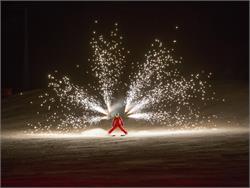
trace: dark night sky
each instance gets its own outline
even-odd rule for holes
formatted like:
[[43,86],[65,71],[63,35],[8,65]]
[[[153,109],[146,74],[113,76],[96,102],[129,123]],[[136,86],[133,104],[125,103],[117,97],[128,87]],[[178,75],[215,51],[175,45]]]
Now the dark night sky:
[[[24,83],[28,84],[27,89],[33,89],[46,87],[47,83],[47,74],[55,69],[64,73],[77,75],[75,64],[81,64],[81,71],[89,67],[87,60],[90,52],[89,42],[95,19],[99,20],[100,24],[96,30],[103,32],[109,31],[114,22],[118,22],[122,33],[125,39],[124,44],[132,53],[133,59],[138,60],[142,59],[150,44],[154,38],[158,38],[165,42],[172,45],[172,40],[177,39],[176,50],[176,55],[183,57],[185,70],[193,72],[204,70],[214,73],[214,78],[218,80],[239,80],[248,81],[248,57],[249,27],[248,2],[127,2],[40,2],[28,2],[24,3],[18,2],[1,2],[2,8],[2,87],[9,87],[13,88],[17,91],[24,90]],[[25,36],[25,7],[28,11],[28,28],[27,39]],[[28,52],[29,71],[25,73],[24,66],[25,52]],[[28,42],[28,51],[25,51],[25,38]],[[177,25],[181,28],[177,31],[173,28]]]

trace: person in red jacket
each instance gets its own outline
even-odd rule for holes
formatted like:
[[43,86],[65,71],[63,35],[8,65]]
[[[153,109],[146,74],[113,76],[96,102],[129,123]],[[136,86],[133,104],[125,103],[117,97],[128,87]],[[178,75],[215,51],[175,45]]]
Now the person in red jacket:
[[108,132],[110,135],[116,128],[120,128],[120,130],[124,132],[126,135],[127,133],[127,132],[124,128],[124,126],[123,128],[124,124],[123,120],[119,115],[118,113],[117,113],[114,118],[112,122],[112,127]]

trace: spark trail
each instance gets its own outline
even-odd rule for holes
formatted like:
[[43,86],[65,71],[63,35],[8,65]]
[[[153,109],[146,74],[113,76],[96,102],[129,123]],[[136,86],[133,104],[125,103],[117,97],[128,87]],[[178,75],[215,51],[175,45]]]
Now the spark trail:
[[201,118],[208,120],[217,116],[208,116],[210,117],[201,116],[200,111],[200,107],[210,101],[214,100],[214,97],[210,97],[211,92],[207,92],[211,86],[206,80],[211,77],[211,72],[205,78],[201,79],[201,74],[192,74],[185,78],[181,73],[178,67],[182,62],[173,58],[172,51],[174,50],[167,49],[160,40],[156,39],[151,46],[149,52],[145,54],[145,62],[138,67],[138,72],[132,80],[127,95],[125,102],[125,113],[131,118],[149,121],[152,123],[159,123],[171,126],[180,126],[184,127],[195,126],[201,122]]
[[[90,44],[92,51],[92,55],[89,60],[91,64],[91,69],[98,81],[98,84],[93,84],[90,88],[103,97],[102,101],[96,98],[98,97],[90,95],[88,90],[83,87],[78,86],[71,83],[69,78],[65,76],[60,79],[53,75],[48,75],[49,81],[48,87],[51,88],[55,96],[50,95],[46,93],[40,96],[43,100],[40,106],[44,108],[46,106],[51,115],[47,115],[42,119],[46,119],[45,123],[40,121],[34,124],[29,123],[29,126],[32,126],[35,132],[38,131],[51,130],[53,127],[57,130],[64,132],[83,128],[94,123],[98,123],[102,120],[111,118],[113,93],[119,87],[116,87],[119,83],[121,86],[120,77],[121,72],[124,67],[125,55],[124,56],[125,50],[122,45],[122,37],[119,33],[118,24],[115,22],[114,27],[110,34],[105,36],[94,31],[92,33]],[[97,20],[94,24],[98,24]],[[49,125],[43,125],[49,123]]]
[[[217,116],[213,115],[207,116],[202,115],[200,108],[215,99],[209,91],[210,85],[206,80],[210,78],[211,73],[207,74],[199,73],[189,75],[184,77],[179,68],[182,64],[181,59],[174,58],[173,49],[168,49],[160,40],[155,39],[149,50],[145,55],[145,59],[133,72],[137,72],[134,77],[129,76],[129,86],[126,97],[124,98],[125,114],[128,118],[139,120],[144,120],[151,123],[155,123],[173,127],[178,126],[182,128],[195,126],[202,122],[207,121]],[[120,78],[126,63],[126,52],[123,46],[122,37],[119,33],[118,24],[114,23],[114,28],[109,35],[104,36],[93,30],[90,44],[92,51],[92,55],[89,61],[91,65],[91,70],[94,76],[97,80],[97,84],[90,84],[90,89],[95,91],[95,95],[91,94],[86,87],[73,84],[68,76],[58,77],[56,73],[48,75],[50,92],[44,94],[39,96],[42,101],[39,106],[46,111],[36,113],[42,116],[39,121],[34,123],[28,123],[32,127],[33,132],[50,131],[55,130],[63,132],[72,132],[72,130],[79,130],[101,121],[110,119],[115,110],[117,104],[112,104],[115,91],[119,91],[126,83],[122,83]],[[101,95],[102,99],[96,97]],[[94,24],[99,24],[96,20]]]
[[94,71],[99,83],[100,89],[109,113],[111,112],[111,103],[113,92],[120,88],[116,87],[119,82],[120,77],[123,67],[124,69],[125,58],[124,53],[125,55],[125,51],[122,45],[122,37],[119,33],[118,29],[118,25],[119,24],[115,23],[114,28],[111,32],[108,41],[104,39],[103,35],[98,35],[96,31],[93,31],[93,36],[90,44],[93,51],[94,52],[91,61],[92,67],[92,71]]

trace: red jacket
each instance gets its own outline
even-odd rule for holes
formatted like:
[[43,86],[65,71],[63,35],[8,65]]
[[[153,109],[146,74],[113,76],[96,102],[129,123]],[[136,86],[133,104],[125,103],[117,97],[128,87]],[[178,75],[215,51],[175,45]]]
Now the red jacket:
[[113,120],[112,124],[113,128],[115,126],[123,126],[124,124],[124,123],[121,117],[115,117]]

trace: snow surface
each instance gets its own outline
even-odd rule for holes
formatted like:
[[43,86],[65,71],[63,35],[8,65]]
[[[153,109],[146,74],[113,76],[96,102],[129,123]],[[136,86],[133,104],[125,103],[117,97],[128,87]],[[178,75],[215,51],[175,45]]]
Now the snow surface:
[[29,105],[29,101],[35,101],[37,96],[41,91],[28,92],[21,96],[14,96],[2,101],[2,122],[1,126],[2,156],[2,186],[129,186],[245,186],[249,186],[249,157],[248,86],[239,82],[230,82],[226,83],[220,83],[216,85],[218,95],[226,99],[225,103],[212,105],[203,110],[207,113],[215,113],[220,115],[216,128],[208,128],[193,130],[170,130],[157,125],[146,126],[141,122],[127,122],[128,136],[121,137],[119,132],[115,137],[108,136],[106,131],[110,126],[110,122],[106,121],[103,125],[95,126],[77,133],[62,134],[56,133],[30,134],[24,133],[27,129],[26,122],[39,120],[35,113],[38,109],[33,105]]

